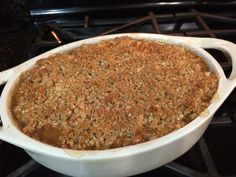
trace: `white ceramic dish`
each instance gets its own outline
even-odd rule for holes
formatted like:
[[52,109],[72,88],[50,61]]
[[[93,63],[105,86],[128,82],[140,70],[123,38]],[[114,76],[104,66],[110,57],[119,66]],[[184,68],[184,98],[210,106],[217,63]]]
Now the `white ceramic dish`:
[[[89,176],[93,177],[120,176],[129,176],[148,171],[163,165],[173,160],[183,154],[195,144],[202,135],[209,124],[214,114],[236,85],[236,45],[230,42],[218,39],[206,38],[178,37],[154,34],[132,33],[120,34],[97,37],[71,43],[57,48],[45,53],[25,62],[20,65],[0,73],[0,84],[7,82],[2,93],[0,103],[0,112],[3,124],[3,127],[0,128],[0,139],[22,148],[34,159],[45,166],[61,173],[73,176]],[[86,43],[97,43],[103,40],[115,38],[121,36],[130,36],[131,38],[161,41],[172,44],[180,44],[192,50],[202,56],[209,66],[210,69],[219,75],[219,85],[217,93],[217,97],[208,108],[208,114],[203,114],[187,125],[163,137],[147,142],[135,145],[120,148],[105,150],[83,151],[73,151],[55,147],[42,143],[31,138],[19,131],[12,121],[9,109],[9,101],[11,97],[11,91],[20,74],[34,65],[37,60],[44,58],[55,53],[67,51]],[[233,68],[230,77],[226,78],[222,69],[218,63],[211,55],[206,52],[203,48],[210,48],[219,49],[231,57]]]

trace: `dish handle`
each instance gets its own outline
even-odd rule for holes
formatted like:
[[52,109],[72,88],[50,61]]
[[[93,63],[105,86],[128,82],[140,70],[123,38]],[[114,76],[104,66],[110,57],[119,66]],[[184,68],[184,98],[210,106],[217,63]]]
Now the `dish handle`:
[[0,85],[2,85],[6,83],[14,74],[25,69],[26,68],[33,66],[35,63],[37,58],[34,58],[34,60],[32,59],[26,61],[18,65],[8,69],[0,72]]
[[195,46],[200,47],[206,49],[216,49],[221,51],[231,60],[232,64],[232,71],[230,75],[227,80],[228,80],[229,84],[232,88],[233,89],[236,85],[236,44],[232,43],[232,42],[220,39],[214,38],[207,38],[189,37],[177,37],[186,42]]
[[[0,72],[0,85],[2,85],[6,83],[14,74],[25,66],[26,62],[24,63],[23,63],[14,67]],[[6,140],[8,136],[5,135],[7,135],[6,131],[7,129],[5,125],[4,127],[4,124],[1,118],[1,115],[0,118],[0,140]]]
[[3,140],[3,133],[4,129],[3,124],[0,116],[0,140]]
[[0,72],[0,85],[2,85],[6,83],[9,79],[16,71],[16,69],[17,71],[20,65],[19,65],[14,67]]

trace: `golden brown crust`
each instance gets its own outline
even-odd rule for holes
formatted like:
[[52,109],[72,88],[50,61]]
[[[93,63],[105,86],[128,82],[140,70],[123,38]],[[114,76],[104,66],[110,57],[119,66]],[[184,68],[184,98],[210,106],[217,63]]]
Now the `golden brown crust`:
[[163,44],[163,43],[131,39],[127,37],[121,37],[95,44],[86,44],[67,53],[55,55],[38,61],[34,68],[22,74],[14,92],[12,100],[12,113],[19,127],[23,132],[32,137],[50,144],[64,148],[77,149],[105,149],[119,147],[144,142],[167,134],[174,130],[182,127],[198,116],[209,104],[217,89],[218,83],[217,76],[209,71],[206,65],[200,57],[180,46]]

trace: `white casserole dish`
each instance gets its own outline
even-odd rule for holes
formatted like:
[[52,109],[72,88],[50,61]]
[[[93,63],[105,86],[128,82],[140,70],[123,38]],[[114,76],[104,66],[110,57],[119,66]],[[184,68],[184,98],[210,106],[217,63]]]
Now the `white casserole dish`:
[[[0,112],[3,125],[0,129],[0,139],[22,148],[34,159],[43,165],[51,169],[64,174],[74,176],[95,176],[99,177],[114,176],[129,176],[148,171],[163,165],[173,160],[183,154],[195,144],[202,135],[209,124],[213,116],[216,111],[235,87],[236,85],[236,45],[230,42],[218,39],[208,38],[176,37],[164,35],[137,33],[129,33],[125,34],[120,34],[110,35],[92,38],[71,43],[57,48],[38,56],[15,67],[0,73],[0,84],[7,82],[2,93],[0,101]],[[207,63],[210,69],[219,76],[219,85],[216,97],[208,108],[207,114],[203,114],[187,125],[165,136],[140,144],[113,149],[105,150],[82,151],[68,150],[51,146],[40,142],[33,139],[24,134],[17,128],[12,120],[9,106],[9,102],[11,98],[11,92],[20,74],[34,65],[36,61],[40,59],[56,53],[67,51],[80,46],[82,44],[97,43],[104,40],[121,36],[129,36],[135,39],[141,39],[161,41],[171,44],[180,44],[202,56]],[[231,57],[233,69],[229,78],[227,79],[221,67],[215,59],[202,48],[210,48],[219,49]]]

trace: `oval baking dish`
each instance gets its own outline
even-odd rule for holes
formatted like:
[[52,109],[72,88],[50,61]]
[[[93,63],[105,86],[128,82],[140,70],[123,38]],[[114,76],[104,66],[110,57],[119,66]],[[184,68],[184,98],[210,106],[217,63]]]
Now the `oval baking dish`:
[[[15,67],[0,73],[0,84],[7,82],[2,93],[0,103],[0,112],[3,125],[0,129],[0,139],[20,147],[24,149],[31,157],[40,163],[49,168],[64,174],[74,176],[129,176],[144,172],[161,166],[173,160],[183,154],[195,144],[202,135],[209,124],[213,116],[216,111],[235,87],[236,85],[236,45],[230,42],[218,39],[204,38],[178,37],[154,34],[134,33],[118,34],[92,38],[71,43],[57,48],[38,56]],[[162,137],[143,143],[119,148],[104,150],[71,150],[54,147],[35,140],[22,133],[16,126],[12,120],[10,110],[9,104],[13,88],[21,73],[31,68],[39,59],[44,58],[53,54],[68,51],[74,48],[78,47],[82,44],[93,44],[98,43],[102,40],[111,39],[122,36],[128,36],[135,39],[141,39],[159,41],[170,44],[175,44],[182,45],[187,48],[196,53],[203,58],[211,70],[219,76],[219,83],[216,97],[207,110],[207,114],[202,114],[184,127],[177,130]],[[226,77],[220,65],[211,55],[206,52],[203,48],[211,48],[218,49],[231,56],[232,64],[232,72],[229,78]]]

